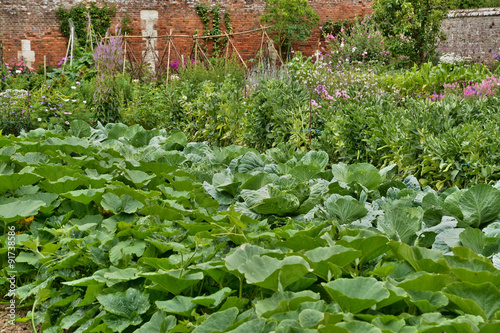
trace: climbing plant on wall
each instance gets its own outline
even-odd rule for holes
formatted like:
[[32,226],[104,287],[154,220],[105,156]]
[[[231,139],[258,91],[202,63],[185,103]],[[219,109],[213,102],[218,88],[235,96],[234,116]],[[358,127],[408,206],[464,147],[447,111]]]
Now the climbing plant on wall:
[[94,33],[98,36],[104,36],[109,28],[112,20],[116,13],[116,9],[115,6],[108,6],[106,2],[102,7],[98,7],[95,3],[91,2],[90,7],[86,7],[86,3],[79,3],[69,9],[69,10],[63,7],[59,7],[56,12],[56,15],[60,22],[60,30],[63,36],[69,38],[70,34],[70,26],[68,20],[71,18],[74,24],[75,28],[76,39],[81,42],[85,42],[87,38],[87,29],[89,22],[89,16]]
[[[202,22],[203,26],[203,36],[215,36],[223,34],[221,27],[221,9],[219,5],[217,5],[210,9],[209,5],[205,3],[200,3],[198,2],[195,7],[196,12],[200,18]],[[224,48],[227,42],[227,38],[223,37],[214,37],[212,40],[213,44],[212,45],[213,54],[218,56]],[[224,24],[228,33],[232,32],[231,18],[229,14],[229,10],[226,8],[223,16]],[[209,28],[211,22],[212,24],[212,29]]]

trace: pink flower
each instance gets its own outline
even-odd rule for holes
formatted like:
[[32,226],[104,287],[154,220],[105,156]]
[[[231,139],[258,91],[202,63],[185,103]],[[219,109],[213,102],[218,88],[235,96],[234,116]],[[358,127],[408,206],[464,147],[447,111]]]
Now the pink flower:
[[315,100],[311,100],[311,104],[315,107],[321,107]]

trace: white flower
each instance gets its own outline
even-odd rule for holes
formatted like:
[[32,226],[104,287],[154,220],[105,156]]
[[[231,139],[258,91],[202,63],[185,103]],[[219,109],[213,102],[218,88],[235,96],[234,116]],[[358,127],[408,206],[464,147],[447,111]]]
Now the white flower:
[[71,86],[71,89],[76,89],[76,86]]
[[63,100],[66,102],[67,102],[70,100],[68,99]]
[[40,122],[43,120],[40,118],[36,119]]
[[86,104],[88,102],[84,100],[83,103]]
[[352,50],[353,54],[356,50],[356,47],[353,47]]
[[22,72],[19,70],[14,71],[18,74],[20,74]]
[[77,100],[73,99],[72,101],[73,103],[77,102]]

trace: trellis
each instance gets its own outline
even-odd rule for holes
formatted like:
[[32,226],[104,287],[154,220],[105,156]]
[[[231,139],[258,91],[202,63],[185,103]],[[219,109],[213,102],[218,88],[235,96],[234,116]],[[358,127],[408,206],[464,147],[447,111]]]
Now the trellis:
[[[209,57],[200,44],[200,41],[215,38],[225,37],[227,40],[224,56],[226,66],[229,59],[235,54],[247,71],[248,69],[247,64],[233,41],[235,36],[248,34],[261,33],[261,41],[259,49],[256,52],[259,60],[258,65],[269,64],[272,58],[279,62],[279,66],[285,63],[276,49],[272,40],[266,30],[270,27],[264,26],[258,28],[245,31],[204,36],[194,35],[173,34],[173,29],[169,30],[169,34],[156,36],[137,36],[127,35],[123,36],[124,59],[127,59],[131,67],[131,75],[140,77],[143,64],[146,63],[146,58],[151,54],[154,60],[156,76],[162,75],[162,65],[166,63],[167,84],[170,77],[170,66],[172,62],[172,53],[184,66],[184,55],[180,53],[173,39],[190,39],[192,43],[189,54],[187,58],[193,60],[195,64],[202,63],[209,67],[212,66]],[[146,48],[140,47],[141,51],[144,51],[141,57],[137,56],[131,41],[135,39],[144,39],[146,43]],[[153,41],[157,40],[166,39],[165,45],[159,54],[153,45]],[[123,72],[125,71],[125,62],[124,60]],[[266,41],[271,47],[266,47]],[[111,37],[103,37],[105,39]]]

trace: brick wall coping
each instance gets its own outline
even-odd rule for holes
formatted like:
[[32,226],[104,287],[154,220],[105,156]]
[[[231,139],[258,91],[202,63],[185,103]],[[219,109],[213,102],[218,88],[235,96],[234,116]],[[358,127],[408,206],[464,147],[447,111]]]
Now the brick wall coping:
[[494,16],[500,16],[500,8],[483,8],[479,9],[470,9],[454,10],[449,12],[447,16],[449,17],[447,18],[469,17],[473,17]]

